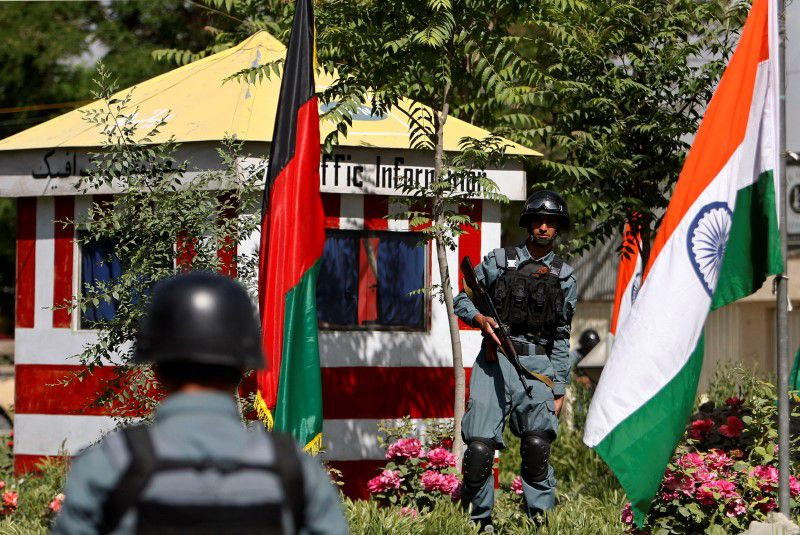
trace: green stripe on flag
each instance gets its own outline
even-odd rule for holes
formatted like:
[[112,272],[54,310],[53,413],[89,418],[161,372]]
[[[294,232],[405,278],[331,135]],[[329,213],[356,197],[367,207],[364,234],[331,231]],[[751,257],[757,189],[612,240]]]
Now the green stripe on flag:
[[703,338],[702,336],[688,361],[675,377],[653,397],[622,422],[594,448],[613,471],[630,499],[636,524],[643,527],[646,514],[662,480],[664,471],[684,430],[692,409],[703,360]]
[[306,446],[317,438],[322,431],[322,400],[316,301],[316,285],[321,261],[317,261],[303,276],[295,287],[286,294],[283,351],[277,397],[277,402],[274,414],[276,430],[292,434],[298,443]]
[[711,309],[714,310],[753,293],[761,287],[768,276],[782,272],[783,268],[775,199],[774,180],[772,170],[761,174],[755,183],[738,191],[730,233]]

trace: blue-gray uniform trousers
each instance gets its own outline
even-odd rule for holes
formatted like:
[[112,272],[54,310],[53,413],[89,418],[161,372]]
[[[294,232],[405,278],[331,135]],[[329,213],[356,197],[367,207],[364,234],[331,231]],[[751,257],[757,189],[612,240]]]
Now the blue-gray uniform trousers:
[[[498,362],[487,362],[485,351],[481,350],[472,369],[468,407],[462,422],[462,434],[466,443],[475,438],[492,439],[498,449],[504,448],[503,433],[507,417],[513,434],[520,436],[527,431],[536,431],[549,434],[551,441],[556,437],[558,427],[552,390],[543,382],[527,378],[523,379],[532,389],[532,397],[528,397],[517,373],[505,357],[498,355]],[[548,466],[546,479],[538,482],[527,482],[523,479],[523,491],[528,515],[532,516],[538,512],[550,509],[555,505],[556,478],[552,466]],[[471,517],[476,520],[490,517],[494,501],[494,491],[493,478],[491,474],[477,491],[464,488],[461,501],[471,505]],[[521,362],[526,369],[553,377],[553,370],[548,357],[543,354],[520,356]],[[535,346],[530,346],[532,354]]]

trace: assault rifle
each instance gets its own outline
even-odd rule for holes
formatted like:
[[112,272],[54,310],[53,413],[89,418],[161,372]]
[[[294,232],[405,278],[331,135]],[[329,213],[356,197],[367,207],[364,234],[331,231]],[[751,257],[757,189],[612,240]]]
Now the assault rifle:
[[521,363],[507,328],[502,322],[491,298],[483,284],[478,280],[471,262],[468,256],[461,261],[460,269],[464,277],[463,281],[465,290],[469,298],[481,313],[493,319],[498,326],[494,331],[501,343],[499,350],[511,364],[516,371],[528,397],[532,398],[532,386],[525,382],[524,377],[540,381],[546,384],[549,388],[553,389],[553,381],[547,376],[527,370]]

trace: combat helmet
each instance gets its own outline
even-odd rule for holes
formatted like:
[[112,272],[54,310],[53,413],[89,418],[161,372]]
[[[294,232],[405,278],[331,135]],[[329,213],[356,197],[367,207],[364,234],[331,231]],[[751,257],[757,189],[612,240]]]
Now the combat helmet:
[[583,331],[579,339],[579,347],[587,353],[599,344],[600,340],[599,335],[596,330],[592,329],[588,329]]
[[527,229],[532,218],[537,215],[549,215],[559,218],[559,230],[564,231],[569,230],[571,223],[566,202],[562,196],[550,190],[541,190],[534,193],[527,199],[524,210],[520,216],[519,222],[519,226]]
[[212,272],[197,271],[171,277],[157,283],[152,290],[152,297],[138,330],[133,359],[135,363],[151,362],[156,363],[180,362],[250,369],[264,369],[264,361],[261,350],[260,327],[253,302],[243,286],[229,278]]

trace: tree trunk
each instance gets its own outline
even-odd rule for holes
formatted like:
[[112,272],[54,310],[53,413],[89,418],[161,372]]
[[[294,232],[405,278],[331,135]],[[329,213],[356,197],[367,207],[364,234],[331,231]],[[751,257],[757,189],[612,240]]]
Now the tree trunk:
[[454,432],[453,451],[456,457],[457,468],[461,470],[463,449],[463,441],[461,433],[461,420],[465,411],[465,372],[462,355],[458,320],[454,312],[453,291],[450,283],[449,266],[447,260],[447,253],[445,245],[441,240],[437,239],[435,243],[443,294],[447,313],[453,358],[454,387]]
[[[435,234],[435,246],[442,288],[448,319],[453,359],[454,383],[454,426],[453,449],[456,459],[456,466],[460,470],[462,465],[463,447],[463,440],[461,434],[461,423],[465,410],[465,373],[461,348],[458,320],[454,312],[453,293],[450,281],[450,273],[445,242],[442,238],[442,233],[447,232],[444,214],[444,199],[440,196],[433,199],[433,223],[438,230]],[[434,180],[440,179],[444,165],[443,149],[444,135],[444,126],[448,117],[449,109],[448,99],[451,85],[447,80],[443,92],[442,107],[439,113],[436,135],[434,170]]]

